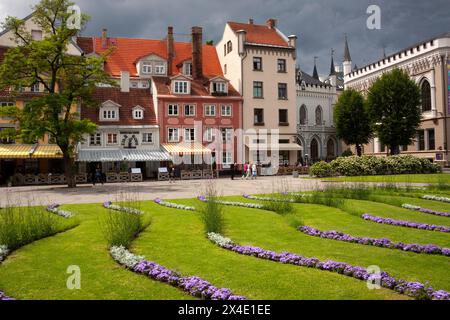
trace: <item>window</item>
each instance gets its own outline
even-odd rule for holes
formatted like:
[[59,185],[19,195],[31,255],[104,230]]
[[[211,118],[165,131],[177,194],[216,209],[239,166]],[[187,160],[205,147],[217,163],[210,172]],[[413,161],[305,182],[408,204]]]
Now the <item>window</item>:
[[0,107],[14,106],[16,104],[13,102],[0,102]]
[[278,86],[278,98],[282,100],[286,100],[287,98],[287,84],[285,83],[279,83]]
[[431,90],[429,82],[426,80],[424,80],[421,86],[421,92],[422,108],[422,112],[432,111],[431,110],[432,106],[431,105]]
[[183,94],[188,94],[188,81],[175,81],[174,84],[174,93]]
[[227,143],[232,142],[233,134],[233,129],[231,128],[221,128],[222,140],[222,141]]
[[232,106],[230,105],[222,105],[221,108],[221,116],[229,117],[232,116]]
[[152,72],[152,63],[147,61],[144,61],[142,64],[142,73],[145,74],[151,74]]
[[133,118],[136,119],[143,119],[144,115],[143,117],[143,110],[139,108],[138,108],[134,110],[133,111]]
[[30,91],[33,92],[38,92],[40,91],[40,87],[39,83],[37,83],[33,84],[30,88]]
[[171,116],[178,116],[179,114],[178,109],[178,105],[174,104],[169,104],[168,107],[168,115]]
[[227,46],[228,45],[224,44],[224,56],[226,56],[227,52]]
[[195,105],[184,105],[184,116],[195,116]]
[[227,74],[227,64],[224,64],[224,74]]
[[192,63],[190,62],[185,62],[184,65],[184,72],[183,70],[184,75],[191,76],[192,74]]
[[116,110],[103,110],[103,120],[114,120],[118,117],[115,116],[117,115]]
[[253,84],[253,97],[256,98],[263,98],[263,82],[258,81],[254,81]]
[[33,30],[31,31],[32,37],[32,38],[34,41],[38,41],[42,40],[43,36],[43,34],[41,30]]
[[165,72],[165,63],[163,62],[156,62],[155,65],[155,74],[161,75],[165,74],[166,70]]
[[97,134],[91,134],[90,137],[90,146],[101,146],[101,134],[99,133],[95,133]]
[[254,110],[254,124],[257,125],[264,125],[264,109],[256,108]]
[[260,57],[253,57],[253,70],[256,71],[262,71],[262,58]]
[[107,144],[117,144],[117,134],[115,133],[108,133],[107,136]]
[[227,43],[227,53],[230,53],[232,50],[232,43],[233,42],[229,41]]
[[419,130],[417,134],[418,146],[418,150],[420,151],[425,150],[425,139],[424,130]]
[[316,125],[323,125],[322,114],[322,110],[321,106],[317,106],[315,113],[315,119]]
[[213,128],[206,128],[205,131],[204,135],[205,139],[205,141],[206,141],[210,142],[214,140],[214,133],[215,129]]
[[277,66],[277,71],[280,72],[286,72],[286,60],[284,59],[278,59]]
[[207,116],[215,116],[215,105],[205,105],[204,115]]
[[224,82],[214,82],[213,85],[213,92],[216,93],[226,93],[227,91],[227,84]]
[[229,165],[233,163],[233,159],[232,152],[223,152],[222,155],[222,164],[227,165]]
[[143,133],[142,136],[142,142],[145,143],[153,143],[153,134],[151,133]]
[[195,141],[195,129],[193,128],[185,128],[184,141],[188,141],[191,142]]
[[179,142],[179,129],[177,128],[169,128],[168,131],[168,141],[171,142]]
[[435,130],[433,129],[428,129],[428,150],[435,150]]
[[279,109],[279,124],[282,125],[288,125],[288,110],[286,109]]
[[302,105],[300,108],[299,121],[301,126],[302,125],[306,125],[307,121],[307,110],[305,105]]

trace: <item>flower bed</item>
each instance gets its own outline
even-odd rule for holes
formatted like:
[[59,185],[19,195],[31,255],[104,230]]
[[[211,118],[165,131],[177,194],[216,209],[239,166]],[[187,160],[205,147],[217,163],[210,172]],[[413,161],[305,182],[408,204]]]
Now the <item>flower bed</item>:
[[0,293],[0,301],[13,300],[14,300],[16,299],[6,296],[1,290]]
[[108,209],[124,212],[132,214],[141,215],[145,214],[141,211],[141,210],[133,208],[120,206],[118,205],[113,205],[111,201],[107,201],[103,203],[103,207],[107,208]]
[[[264,208],[264,205],[255,203],[237,202],[225,201],[219,200],[215,200],[216,203],[224,205],[232,206],[236,206],[249,208],[262,209]],[[205,196],[199,196],[198,199],[199,200],[203,202],[206,202],[207,200]]]
[[330,231],[323,231],[307,226],[299,226],[298,230],[308,235],[313,236],[341,241],[361,244],[393,249],[397,249],[405,251],[409,251],[417,253],[436,254],[450,256],[450,248],[445,248],[441,247],[431,244],[426,245],[414,244],[405,244],[401,242],[396,243],[386,238],[355,237],[344,233],[332,230]]
[[131,270],[137,273],[143,274],[154,280],[166,283],[179,288],[193,296],[207,300],[245,300],[245,297],[234,295],[229,288],[218,288],[212,285],[208,282],[196,276],[184,277],[172,270],[166,268],[153,262],[147,260],[142,256],[136,256],[123,247],[110,247],[110,253],[114,260]]
[[371,221],[383,224],[387,224],[395,226],[399,226],[419,229],[424,230],[437,231],[442,232],[446,232],[446,233],[450,232],[450,227],[437,225],[432,224],[432,225],[428,224],[418,223],[402,220],[397,220],[389,218],[386,218],[375,216],[366,213],[361,216],[364,220],[366,220]]
[[9,253],[9,251],[6,245],[0,245],[0,262],[4,260],[5,260],[5,259]]
[[158,198],[157,198],[153,201],[158,204],[166,207],[179,209],[183,210],[194,211],[197,209],[195,207],[178,204],[170,202],[163,201],[162,199]]
[[441,196],[429,195],[425,195],[421,197],[423,198],[421,199],[432,200],[437,201],[450,203],[450,198]]
[[244,197],[248,199],[254,200],[265,201],[282,202],[295,202],[295,199],[289,198],[285,199],[281,198],[265,197],[260,197],[254,196],[247,194],[244,193],[243,196]]
[[74,216],[75,215],[71,212],[59,209],[60,205],[58,204],[51,204],[45,209],[50,212],[58,215],[64,218],[70,218]]
[[450,300],[450,293],[443,290],[434,290],[431,286],[427,286],[419,282],[410,282],[392,277],[387,272],[382,272],[378,275],[369,273],[365,268],[331,260],[321,261],[316,258],[309,258],[301,256],[288,252],[278,253],[260,248],[251,246],[241,246],[234,243],[231,239],[223,237],[222,235],[213,233],[208,233],[208,238],[213,242],[223,248],[245,255],[287,264],[291,264],[299,266],[314,268],[326,271],[335,272],[358,279],[368,281],[379,280],[382,287],[393,290],[401,294],[404,294],[417,299]]
[[439,216],[448,217],[450,216],[450,212],[442,212],[436,211],[429,209],[423,208],[419,206],[408,204],[402,204],[402,208],[408,209],[411,210],[415,210],[424,213],[435,215]]

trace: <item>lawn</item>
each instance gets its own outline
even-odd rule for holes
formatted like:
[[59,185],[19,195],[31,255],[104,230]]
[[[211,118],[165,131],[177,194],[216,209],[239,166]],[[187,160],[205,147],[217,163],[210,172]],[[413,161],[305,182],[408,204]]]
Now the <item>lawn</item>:
[[450,184],[450,174],[444,173],[438,173],[434,174],[409,174],[387,175],[365,176],[334,177],[328,178],[316,178],[325,181],[335,181],[358,182],[369,182],[392,183],[422,183],[445,184]]
[[[197,275],[216,286],[229,288],[236,294],[243,295],[250,299],[409,299],[388,289],[369,290],[365,282],[335,273],[291,265],[282,264],[241,255],[221,248],[210,242],[205,236],[199,213],[160,206],[150,201],[141,202],[141,208],[152,221],[151,225],[135,240],[131,248],[134,253],[144,255],[147,259],[180,272],[184,275]],[[257,246],[279,252],[286,251],[323,260],[331,259],[365,267],[375,265],[395,276],[410,281],[429,282],[436,289],[450,290],[449,257],[414,253],[349,243],[308,236],[295,229],[296,224],[302,223],[322,230],[334,229],[357,236],[384,237],[407,243],[434,244],[450,248],[450,234],[383,225],[365,221],[356,215],[339,209],[313,204],[295,204],[295,212],[288,215],[280,215],[269,211],[236,207],[225,207],[226,235],[239,244]],[[192,299],[192,297],[173,287],[133,273],[118,265],[109,255],[99,221],[107,211],[98,204],[63,205],[63,209],[76,213],[80,224],[75,228],[55,236],[37,241],[17,250],[0,265],[0,288],[9,295],[19,299]],[[346,200],[346,206],[375,215],[450,226],[450,219],[421,213],[378,202],[354,200]],[[81,290],[66,289],[67,268],[71,265],[78,265],[81,270]],[[450,204],[414,198],[414,204],[443,211],[450,211]],[[172,201],[198,207],[202,204],[195,199]],[[253,202],[242,197],[225,197],[225,200]]]

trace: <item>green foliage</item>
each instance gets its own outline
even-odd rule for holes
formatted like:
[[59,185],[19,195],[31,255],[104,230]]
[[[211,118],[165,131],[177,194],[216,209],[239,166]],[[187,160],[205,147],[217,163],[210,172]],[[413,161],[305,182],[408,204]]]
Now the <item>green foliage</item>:
[[206,201],[203,205],[201,209],[201,218],[204,224],[205,233],[215,232],[220,234],[224,232],[225,226],[225,221],[223,215],[223,206],[217,202],[218,198],[218,193],[215,186],[211,181],[206,187]]
[[398,147],[402,145],[407,145],[411,144],[421,121],[421,99],[420,88],[409,77],[407,73],[399,69],[394,70],[381,76],[372,86],[369,91],[367,101],[370,118],[374,126],[374,131],[381,142],[390,147],[391,154],[396,154],[399,152]]
[[113,210],[109,210],[108,214],[101,220],[101,224],[104,235],[108,245],[108,247],[115,246],[123,246],[128,249],[132,242],[136,237],[147,225],[144,225],[142,216],[137,214],[118,211]]
[[348,89],[341,94],[334,109],[334,119],[337,136],[349,145],[356,145],[358,155],[361,155],[361,145],[368,143],[372,135],[372,129],[370,120],[366,105],[365,104],[363,96],[358,92],[352,89]]
[[310,175],[318,177],[329,177],[333,175],[333,171],[331,165],[328,163],[324,161],[322,161],[315,163],[310,169]]
[[[319,163],[313,165],[310,170],[312,175],[320,174],[320,177],[324,177],[327,172],[331,176],[337,175],[346,176],[384,175],[391,174],[408,174],[431,173],[436,173],[441,171],[441,169],[438,165],[431,162],[425,158],[420,158],[409,155],[404,156],[397,155],[386,157],[365,156],[359,157],[355,156],[347,157],[340,157],[330,162],[329,167]],[[321,169],[325,167],[326,170]]]
[[354,155],[352,151],[350,149],[346,149],[346,150],[342,152],[341,157],[347,157],[352,156]]

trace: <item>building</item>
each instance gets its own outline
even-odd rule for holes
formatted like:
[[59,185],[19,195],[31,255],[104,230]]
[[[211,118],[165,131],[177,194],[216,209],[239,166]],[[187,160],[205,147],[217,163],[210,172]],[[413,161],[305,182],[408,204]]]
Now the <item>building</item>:
[[336,136],[336,132],[333,121],[333,112],[334,106],[337,100],[337,87],[320,81],[317,72],[316,65],[314,65],[313,77],[299,69],[297,72],[297,124],[298,143],[303,147],[299,154],[299,161],[304,164],[311,163],[322,160],[330,161],[337,157],[341,152],[340,144]]
[[[79,38],[78,42],[87,54],[102,54],[110,50],[104,69],[120,84],[120,89],[108,88],[98,88],[97,96],[100,107],[93,110],[83,106],[82,115],[100,124],[98,133],[88,138],[86,143],[80,147],[79,160],[89,159],[94,166],[101,161],[102,154],[113,147],[118,157],[126,152],[141,155],[138,161],[128,161],[128,167],[140,167],[147,178],[155,175],[160,165],[168,166],[160,161],[173,160],[175,165],[181,165],[185,168],[211,169],[214,162],[217,169],[225,169],[237,159],[234,132],[241,127],[242,100],[239,94],[224,76],[214,47],[203,44],[201,27],[192,27],[192,42],[178,42],[174,40],[173,28],[169,26],[167,36],[164,40],[117,38],[108,37],[105,29],[101,37],[87,38]],[[107,165],[102,171],[117,171],[123,159],[117,159]],[[222,133],[226,143],[222,143]],[[88,158],[83,155],[90,153]]]
[[251,18],[248,23],[228,22],[225,27],[221,41],[216,46],[217,53],[225,76],[243,97],[243,128],[245,135],[245,139],[242,144],[242,153],[247,161],[264,164],[273,168],[270,173],[275,173],[279,164],[288,164],[293,165],[297,163],[298,151],[302,149],[297,143],[296,116],[296,86],[295,82],[296,64],[296,36],[292,35],[287,38],[277,27],[277,21],[273,19],[268,19],[265,25],[256,25]]
[[[420,88],[422,96],[422,124],[412,145],[401,147],[401,153],[427,158],[448,166],[450,161],[449,157],[450,121],[449,117],[450,109],[449,81],[450,73],[450,33],[446,33],[436,37],[416,44],[356,70],[351,71],[351,59],[349,55],[344,63],[345,83],[345,88],[352,88],[366,95],[373,83],[384,73],[397,68],[404,70],[417,84]],[[363,146],[363,154],[383,155],[387,153],[386,147],[376,137],[368,144]]]

